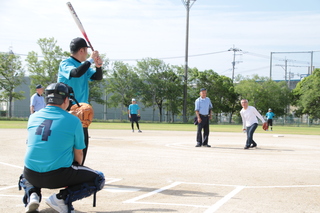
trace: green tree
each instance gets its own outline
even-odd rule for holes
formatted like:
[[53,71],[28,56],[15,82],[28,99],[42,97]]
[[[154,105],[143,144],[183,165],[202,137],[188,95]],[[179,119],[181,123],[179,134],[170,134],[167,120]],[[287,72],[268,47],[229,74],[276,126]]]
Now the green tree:
[[[142,87],[142,83],[137,73],[135,73],[132,67],[120,61],[116,61],[113,65],[113,68],[108,75],[108,80],[107,78],[108,85],[106,89],[106,92],[111,94],[108,101],[108,105],[111,107],[121,107],[121,111],[125,114],[127,113],[127,109],[133,97],[138,97],[140,93]],[[122,121],[122,114],[120,118]]]
[[247,77],[242,80],[237,84],[235,88],[237,93],[240,95],[240,99],[248,99],[249,103],[256,108],[261,111],[262,115],[264,115],[264,112],[267,112],[268,108],[272,108],[273,112],[278,116],[286,115],[288,107],[291,102],[291,92],[287,85],[284,81],[280,82],[276,82],[266,77],[260,77],[257,75],[255,75],[251,78]]
[[[157,106],[159,111],[159,121],[162,122],[163,109],[164,103],[167,97],[168,76],[167,74],[171,69],[169,65],[158,59],[147,58],[137,62],[137,67],[136,69],[141,79],[144,83],[143,102],[145,106],[153,106],[151,107]],[[154,115],[155,109],[154,107],[153,114],[153,121],[154,119]]]
[[[222,113],[230,114],[230,118],[229,122],[231,122],[231,118],[232,114],[236,111],[237,107],[237,103],[238,97],[234,90],[234,87],[231,79],[225,76],[221,76],[212,70],[206,70],[201,72],[194,70],[192,74],[192,80],[196,86],[196,90],[198,91],[202,88],[206,88],[208,92],[208,96],[213,104],[213,112],[216,116],[214,121],[218,121],[218,115]],[[196,96],[199,97],[199,95]]]
[[320,117],[320,109],[319,111],[320,105],[320,69],[315,69],[311,75],[305,78],[300,82],[298,83],[296,87],[293,91],[294,101],[294,106],[295,104],[298,108],[296,111],[298,115],[304,114],[308,114],[312,119],[319,119]]
[[13,99],[20,100],[24,99],[23,91],[18,92],[14,92],[14,89],[22,83],[23,83],[24,79],[24,71],[23,73],[20,57],[15,55],[12,53],[0,53],[0,87],[2,91],[0,96],[0,100],[8,103],[8,116],[12,118],[12,103]]
[[40,56],[34,51],[29,52],[26,60],[30,79],[31,79],[30,90],[33,91],[36,84],[41,84],[46,87],[48,85],[54,82],[57,82],[57,76],[59,65],[63,58],[69,57],[69,52],[63,52],[61,48],[55,44],[58,42],[52,38],[40,38],[37,42],[41,50],[42,55],[40,60]]

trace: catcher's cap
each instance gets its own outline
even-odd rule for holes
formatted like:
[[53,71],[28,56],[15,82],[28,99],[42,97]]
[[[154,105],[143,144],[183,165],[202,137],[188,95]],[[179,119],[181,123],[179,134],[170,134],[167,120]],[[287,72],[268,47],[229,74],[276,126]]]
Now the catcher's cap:
[[45,88],[40,84],[36,86],[36,90],[37,89]]
[[70,51],[72,52],[76,52],[81,48],[86,47],[90,47],[86,44],[88,43],[82,38],[78,37],[74,39],[73,39],[70,44]]
[[61,105],[64,101],[66,97],[70,97],[70,94],[72,90],[72,88],[66,84],[62,83],[51,83],[45,90],[45,94],[46,98],[45,99],[47,104],[52,104]]
[[133,98],[132,101],[136,101],[137,100]]

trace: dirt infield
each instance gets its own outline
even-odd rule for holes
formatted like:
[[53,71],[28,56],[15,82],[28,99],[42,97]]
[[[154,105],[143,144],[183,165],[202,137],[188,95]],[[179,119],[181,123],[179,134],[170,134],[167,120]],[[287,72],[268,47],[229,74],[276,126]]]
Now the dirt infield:
[[[320,136],[286,135],[281,135],[266,133],[256,133],[254,138],[258,145],[257,149],[244,150],[246,135],[242,133],[228,133],[210,132],[209,144],[211,148],[195,147],[196,132],[168,131],[143,131],[143,133],[133,133],[129,130],[103,130],[89,129],[90,143],[86,162],[86,166],[102,171],[106,177],[106,184],[103,190],[97,193],[97,207],[92,207],[93,197],[86,198],[80,201],[74,202],[75,212],[106,213],[104,212],[125,213],[156,212],[224,213],[229,212],[282,212],[320,212]],[[18,191],[17,183],[23,167],[23,161],[27,131],[23,129],[0,129],[2,137],[0,144],[0,212],[24,212],[24,207],[21,200],[24,191]],[[42,200],[40,207],[40,212],[54,213]],[[59,190],[43,189],[42,194],[45,199]]]

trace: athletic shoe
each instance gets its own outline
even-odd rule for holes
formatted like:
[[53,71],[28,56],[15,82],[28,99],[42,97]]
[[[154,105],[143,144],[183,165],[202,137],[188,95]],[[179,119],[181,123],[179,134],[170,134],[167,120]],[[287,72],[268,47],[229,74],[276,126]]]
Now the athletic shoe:
[[255,145],[251,145],[250,148],[254,148],[257,147],[257,144],[253,144]]
[[[46,198],[46,204],[50,206],[52,208],[60,213],[68,213],[68,207],[65,203],[63,199],[57,199],[56,194],[51,195],[47,200]],[[71,213],[75,213],[74,209],[72,207]]]
[[137,131],[140,133],[142,133],[142,131],[140,130]]
[[40,204],[39,199],[39,195],[38,197],[37,193],[34,192],[30,195],[29,202],[26,207],[25,210],[26,213],[33,212],[39,212],[38,208]]
[[134,132],[134,130],[131,131]]

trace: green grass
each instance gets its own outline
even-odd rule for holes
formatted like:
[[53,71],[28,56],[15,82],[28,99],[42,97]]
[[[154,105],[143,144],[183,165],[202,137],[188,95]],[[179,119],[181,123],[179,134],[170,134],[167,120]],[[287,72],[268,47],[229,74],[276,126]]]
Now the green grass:
[[[274,126],[274,132],[269,131],[267,132],[263,131],[261,125],[259,125],[256,131],[257,133],[276,134],[287,134],[310,135],[320,135],[320,126],[314,126],[310,127],[304,126],[296,127],[298,126]],[[196,126],[192,124],[178,124],[156,123],[140,123],[141,130],[152,130],[175,131],[196,131]],[[115,123],[97,122],[93,122],[89,128],[92,129],[112,129],[116,130],[129,129],[131,128],[130,123]],[[224,125],[210,124],[210,132],[241,132],[242,126],[240,125]],[[11,128],[16,129],[25,129],[27,126],[27,121],[8,121],[0,120],[0,129],[7,129]]]

